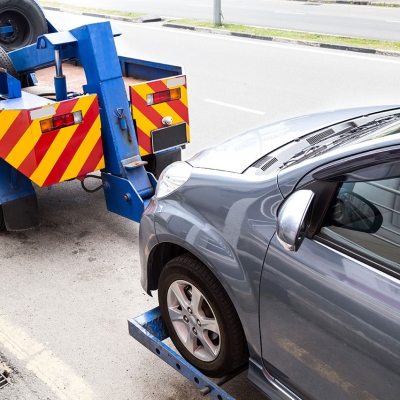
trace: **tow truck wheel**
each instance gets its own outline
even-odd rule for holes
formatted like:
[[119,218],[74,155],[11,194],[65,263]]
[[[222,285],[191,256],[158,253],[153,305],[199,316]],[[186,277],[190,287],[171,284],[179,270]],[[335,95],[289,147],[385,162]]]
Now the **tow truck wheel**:
[[9,74],[18,79],[18,74],[15,68],[13,63],[5,51],[0,46],[0,68],[2,68],[6,69]]
[[3,212],[1,204],[0,206],[0,231],[4,230],[5,228],[5,224]]
[[171,260],[165,267],[160,275],[158,295],[161,312],[172,341],[178,350],[186,360],[207,376],[214,377],[220,377],[239,367],[247,361],[247,347],[242,327],[236,311],[229,297],[219,282],[206,266],[196,259],[189,256],[184,255]]
[[0,28],[4,29],[0,33],[0,46],[4,48],[7,52],[35,43],[38,36],[47,33],[48,29],[46,19],[40,6],[33,0],[0,0]]

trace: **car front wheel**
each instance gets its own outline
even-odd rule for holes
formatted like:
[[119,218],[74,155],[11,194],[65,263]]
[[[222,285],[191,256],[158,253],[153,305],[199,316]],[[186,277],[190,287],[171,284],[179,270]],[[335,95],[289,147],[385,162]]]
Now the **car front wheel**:
[[248,361],[247,348],[243,330],[236,311],[229,297],[220,283],[207,267],[198,260],[187,255],[183,255],[171,260],[165,267],[160,275],[158,296],[161,312],[172,341],[184,358],[204,374],[213,377],[220,377],[239,367]]

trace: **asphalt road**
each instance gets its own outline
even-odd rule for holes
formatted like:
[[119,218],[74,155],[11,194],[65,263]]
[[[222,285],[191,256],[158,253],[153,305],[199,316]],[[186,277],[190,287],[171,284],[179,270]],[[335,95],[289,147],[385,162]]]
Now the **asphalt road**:
[[[381,7],[307,3],[296,1],[250,0],[221,0],[224,21],[250,25],[322,33],[394,41],[400,41],[400,9]],[[184,18],[193,18],[209,20],[213,20],[213,0],[171,0],[167,2],[163,0],[116,0],[111,3],[107,0],[57,0],[57,2],[85,7],[89,7],[156,14],[164,16]]]
[[[12,385],[0,390],[0,399],[56,399],[173,400],[202,399],[196,388],[129,336],[126,320],[155,306],[158,302],[144,293],[139,284],[138,225],[106,211],[102,192],[91,194],[82,191],[77,181],[56,185],[51,189],[37,189],[42,225],[36,230],[17,233],[0,232],[0,255],[2,263],[0,286],[0,359],[11,371]],[[192,143],[185,152],[185,157],[251,127],[295,115],[354,105],[399,104],[400,59],[352,54],[336,51],[284,45],[162,28],[159,24],[141,24],[115,23],[123,35],[117,39],[119,54],[185,66],[188,77]],[[231,395],[240,400],[259,400],[263,397],[246,380],[243,374],[224,386]],[[53,12],[48,14],[61,29],[93,19]]]

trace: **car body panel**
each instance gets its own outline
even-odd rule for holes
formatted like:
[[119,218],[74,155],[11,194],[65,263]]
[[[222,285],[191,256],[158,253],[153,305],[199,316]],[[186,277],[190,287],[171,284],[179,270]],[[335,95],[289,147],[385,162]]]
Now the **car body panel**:
[[297,253],[287,253],[274,237],[270,245],[262,274],[260,310],[260,325],[264,360],[274,366],[273,374],[288,386],[301,386],[303,390],[299,394],[309,393],[318,399],[397,399],[400,391],[400,284],[397,280],[315,241],[306,238]]
[[374,107],[362,107],[339,110],[308,115],[272,123],[266,126],[246,132],[231,139],[227,140],[216,146],[205,150],[199,153],[188,161],[194,167],[212,169],[237,173],[241,173],[252,164],[263,156],[292,141],[303,136],[324,128],[342,122],[361,116],[368,115],[396,108],[396,106],[376,106]]

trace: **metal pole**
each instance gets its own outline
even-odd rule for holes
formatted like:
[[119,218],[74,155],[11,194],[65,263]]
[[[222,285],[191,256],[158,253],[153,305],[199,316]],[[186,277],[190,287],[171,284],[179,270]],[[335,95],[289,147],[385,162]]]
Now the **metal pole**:
[[56,75],[57,77],[61,77],[63,76],[62,69],[62,62],[60,54],[60,50],[59,49],[55,49],[54,53],[55,57]]
[[54,79],[55,90],[56,94],[56,101],[62,101],[67,99],[67,91],[66,78],[63,74],[62,69],[62,61],[59,48],[55,48],[54,54],[56,70],[56,75]]
[[213,21],[215,26],[220,26],[221,24],[221,0],[214,0],[214,21]]

